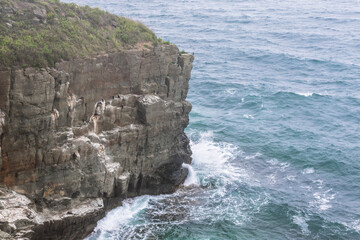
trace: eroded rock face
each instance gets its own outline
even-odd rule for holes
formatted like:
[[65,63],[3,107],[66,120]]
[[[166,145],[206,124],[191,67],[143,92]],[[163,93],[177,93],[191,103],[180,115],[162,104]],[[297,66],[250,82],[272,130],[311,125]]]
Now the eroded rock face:
[[[122,199],[142,194],[156,194],[172,192],[183,182],[188,170],[181,167],[182,162],[191,162],[191,152],[188,139],[184,133],[184,129],[188,124],[191,104],[185,100],[187,95],[193,56],[185,54],[180,56],[176,45],[160,45],[151,49],[141,48],[99,56],[91,59],[83,59],[57,63],[56,68],[35,70],[31,68],[0,72],[0,164],[1,168],[0,185],[10,190],[3,190],[0,197],[0,204],[10,206],[15,210],[9,215],[8,211],[0,206],[0,230],[18,237],[46,239],[48,236],[71,239],[82,237],[91,230],[96,221],[104,215],[105,210],[119,204]],[[73,225],[76,224],[89,226],[82,232]],[[21,198],[25,200],[19,206],[12,202]],[[73,209],[82,209],[81,205],[85,210],[78,212]]]

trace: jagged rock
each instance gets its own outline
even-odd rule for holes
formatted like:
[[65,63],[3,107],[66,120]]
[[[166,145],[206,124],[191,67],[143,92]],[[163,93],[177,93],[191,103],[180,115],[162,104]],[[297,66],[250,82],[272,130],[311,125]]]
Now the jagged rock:
[[16,238],[45,239],[78,239],[88,234],[107,210],[120,204],[122,199],[143,194],[156,194],[172,192],[183,182],[188,171],[180,166],[191,161],[191,151],[189,147],[189,141],[184,132],[189,120],[188,115],[191,109],[191,104],[185,100],[187,95],[193,56],[185,54],[180,55],[176,46],[160,44],[152,49],[138,48],[121,52],[111,53],[88,59],[79,59],[57,63],[56,67],[37,70],[33,68],[15,69],[0,72],[0,185],[9,190],[2,190],[0,198],[0,230]]
[[47,14],[47,11],[43,8],[35,8],[33,11],[34,16],[35,16],[40,19],[42,19],[46,18]]
[[0,230],[0,239],[7,240],[8,239],[9,240],[14,238],[9,234]]

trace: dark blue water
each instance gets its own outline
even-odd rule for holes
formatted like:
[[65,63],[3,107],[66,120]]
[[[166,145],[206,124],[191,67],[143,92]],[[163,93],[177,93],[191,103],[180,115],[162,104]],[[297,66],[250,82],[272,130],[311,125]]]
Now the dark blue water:
[[190,0],[177,1],[167,0],[137,1],[107,0],[66,0],[84,5],[97,6],[110,12],[138,20],[146,24],[162,38],[178,45],[180,49],[196,54],[188,98],[193,105],[189,126],[186,131],[192,142],[193,162],[189,177],[184,187],[174,194],[159,196],[144,196],[127,200],[123,206],[111,212],[101,221],[89,239],[360,239],[360,0],[309,0],[285,1],[247,0],[240,1]]

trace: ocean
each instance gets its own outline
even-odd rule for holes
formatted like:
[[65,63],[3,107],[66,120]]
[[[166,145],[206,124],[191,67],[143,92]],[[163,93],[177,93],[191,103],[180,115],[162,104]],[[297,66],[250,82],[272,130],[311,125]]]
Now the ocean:
[[104,0],[65,0],[69,2],[96,7],[143,22],[160,37],[195,55],[188,99],[193,106],[186,132],[190,139],[193,156],[192,165],[184,165],[190,173],[183,187],[173,194],[156,196],[143,196],[125,200],[123,206],[116,208],[100,221],[88,240],[105,239],[282,239],[360,239],[360,0],[221,0],[150,0],[146,1]]

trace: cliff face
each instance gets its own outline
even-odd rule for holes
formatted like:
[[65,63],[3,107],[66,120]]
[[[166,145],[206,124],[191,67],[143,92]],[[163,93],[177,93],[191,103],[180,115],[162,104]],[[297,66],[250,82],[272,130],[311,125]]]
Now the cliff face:
[[4,71],[0,71],[0,168],[0,184],[8,189],[0,190],[0,229],[17,237],[21,236],[36,239],[45,239],[49,237],[61,239],[78,239],[89,233],[98,219],[102,217],[107,209],[120,204],[122,199],[142,194],[156,194],[173,192],[187,177],[187,170],[181,167],[182,163],[191,161],[191,152],[188,139],[184,133],[184,129],[188,124],[188,114],[191,109],[191,104],[185,100],[187,95],[193,56],[186,54],[180,55],[176,46],[161,44],[155,47],[145,47],[139,44],[135,49],[98,56],[90,59],[80,59],[57,63],[55,68],[45,68],[37,70],[32,68]]

